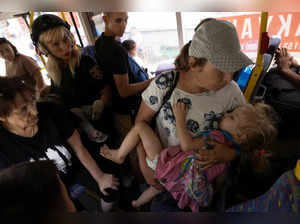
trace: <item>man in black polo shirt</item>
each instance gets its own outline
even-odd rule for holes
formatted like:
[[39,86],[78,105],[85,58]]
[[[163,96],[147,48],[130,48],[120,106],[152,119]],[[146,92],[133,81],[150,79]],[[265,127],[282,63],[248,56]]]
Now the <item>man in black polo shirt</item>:
[[128,16],[127,12],[106,12],[103,14],[103,18],[105,25],[105,30],[95,43],[97,61],[101,69],[107,77],[112,88],[113,96],[113,108],[115,125],[117,128],[120,143],[129,131],[132,125],[132,120],[138,108],[140,102],[139,98],[141,93],[149,84],[151,80],[140,82],[135,80],[128,61],[128,54],[126,50],[117,39],[123,35],[126,28]]

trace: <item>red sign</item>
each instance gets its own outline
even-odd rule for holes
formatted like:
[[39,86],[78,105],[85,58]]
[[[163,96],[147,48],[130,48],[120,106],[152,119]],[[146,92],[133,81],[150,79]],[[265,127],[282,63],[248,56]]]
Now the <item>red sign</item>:
[[[267,31],[270,36],[276,36],[281,37],[281,46],[286,48],[290,51],[296,52],[300,52],[300,12],[278,12],[274,13],[268,13],[268,20]],[[243,52],[253,52],[257,51],[258,45],[259,34],[260,26],[260,13],[258,14],[246,15],[240,16],[222,17],[222,19],[228,20],[234,24],[238,32],[241,45]]]

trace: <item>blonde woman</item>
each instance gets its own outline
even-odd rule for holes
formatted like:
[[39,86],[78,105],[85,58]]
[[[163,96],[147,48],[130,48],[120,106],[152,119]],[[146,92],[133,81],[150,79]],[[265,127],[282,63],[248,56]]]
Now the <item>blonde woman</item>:
[[100,117],[105,105],[107,105],[110,99],[110,94],[102,74],[94,61],[88,56],[81,55],[79,49],[75,45],[74,39],[71,33],[69,24],[65,22],[57,16],[49,14],[44,14],[36,19],[33,23],[31,36],[34,44],[40,53],[48,56],[47,67],[48,71],[48,75],[51,79],[51,92],[59,96],[61,102],[74,113],[81,118],[80,128],[87,134],[90,140],[100,143],[106,140],[107,136],[93,127],[88,119],[98,120]]

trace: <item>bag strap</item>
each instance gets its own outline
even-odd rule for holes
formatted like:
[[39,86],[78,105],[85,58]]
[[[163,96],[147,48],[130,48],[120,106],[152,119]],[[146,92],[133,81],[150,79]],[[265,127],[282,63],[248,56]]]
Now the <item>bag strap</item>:
[[164,95],[162,103],[159,109],[156,113],[156,115],[158,114],[162,107],[170,98],[173,92],[177,85],[179,78],[179,72],[176,72],[176,73],[173,71],[171,71],[173,74],[175,78],[174,79],[173,85],[170,88],[167,92],[165,96]]

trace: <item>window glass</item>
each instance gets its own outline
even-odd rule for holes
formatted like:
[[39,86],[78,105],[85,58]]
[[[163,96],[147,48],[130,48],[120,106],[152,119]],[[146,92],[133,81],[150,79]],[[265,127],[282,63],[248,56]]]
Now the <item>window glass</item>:
[[[260,12],[182,12],[183,33],[184,41],[187,42],[192,39],[194,32],[194,28],[199,24],[201,20],[212,17],[213,18],[217,18],[227,20],[233,23],[237,29],[239,36],[240,41],[242,50],[244,52],[255,62],[257,54],[258,42],[259,29],[258,18],[260,16]],[[253,23],[256,21],[250,19],[250,22],[248,18],[252,18],[250,16],[257,17],[257,23]]]
[[127,26],[126,31],[121,40],[123,41],[127,39],[133,39],[137,45],[138,55],[142,60],[146,67],[152,72],[166,69],[172,66],[175,58],[179,52],[178,36],[177,32],[176,15],[174,12],[130,12]]
[[[5,20],[1,20],[0,23],[0,36],[6,38],[17,48],[18,52],[31,57],[35,60],[36,60],[38,64],[42,69],[44,66],[40,57],[36,54],[35,49],[33,45],[30,37],[29,30],[23,18],[21,17],[16,17],[18,18],[13,18]],[[5,76],[6,72],[5,64],[4,60],[0,58],[0,74],[1,76]],[[47,84],[49,84],[49,80],[47,76],[47,71],[44,69],[41,70],[44,79]]]
[[[131,39],[135,41],[137,46],[137,55],[135,58],[139,64],[148,69],[148,71],[153,73],[158,70],[163,70],[170,67],[173,67],[173,61],[179,52],[178,35],[177,33],[176,16],[175,12],[128,12],[129,17],[126,30],[124,34],[120,39],[121,42],[128,39]],[[104,23],[101,16],[103,15],[99,14],[92,17],[95,24],[97,34],[100,35],[104,30]]]
[[104,32],[105,27],[104,22],[102,18],[102,13],[95,14],[93,13],[89,13],[89,18],[92,18],[88,21],[90,21],[92,31],[95,39],[100,36],[102,32]]
[[[223,19],[227,20],[233,23],[236,27],[238,32],[242,50],[254,61],[256,60],[258,45],[259,34],[260,24],[260,12],[200,12],[202,13],[194,12],[183,12],[182,15],[184,34],[184,38],[185,42],[191,39],[194,32],[193,30],[200,21],[205,18],[212,17]],[[300,20],[300,12],[268,12],[268,19],[267,32],[270,37],[275,36],[281,38],[281,47],[286,47],[293,56],[300,57],[300,28],[299,24]]]
[[300,58],[300,12],[271,12],[270,14],[269,12],[268,25],[268,32],[270,36],[274,36],[279,37],[281,38],[281,42],[280,46],[283,47],[287,48],[290,53],[298,58]]

